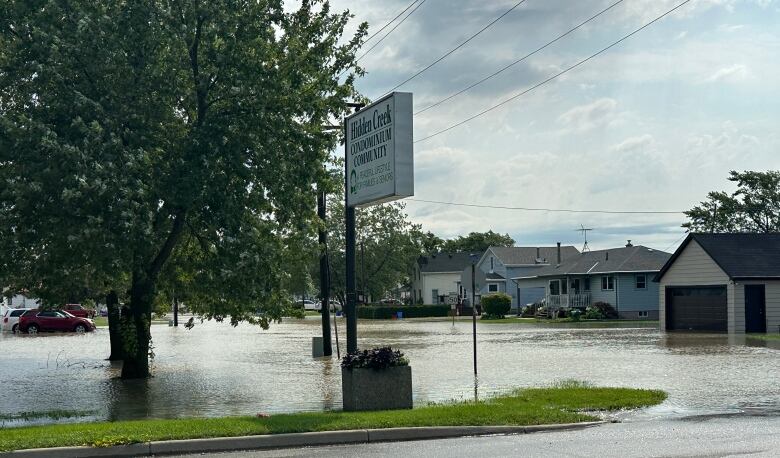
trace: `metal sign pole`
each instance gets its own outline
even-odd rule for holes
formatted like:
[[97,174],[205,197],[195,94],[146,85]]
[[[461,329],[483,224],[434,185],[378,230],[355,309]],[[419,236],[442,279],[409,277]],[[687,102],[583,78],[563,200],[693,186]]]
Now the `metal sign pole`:
[[475,298],[476,294],[475,288],[476,289],[475,265],[472,261],[471,271],[472,285],[472,311],[473,333],[473,353],[474,375],[477,376],[477,351],[476,328],[476,302]]
[[322,329],[323,339],[323,356],[332,356],[332,347],[330,323],[330,291],[328,279],[328,261],[326,248],[327,244],[327,233],[324,226],[326,221],[326,196],[324,191],[319,191],[317,196],[318,214],[322,225],[319,230],[318,239],[321,251],[320,256],[320,285]]
[[[346,258],[345,262],[346,290],[346,298],[345,311],[346,319],[347,353],[357,352],[357,330],[355,278],[355,206],[348,206],[349,186],[348,164],[349,160],[349,146],[347,141],[345,141],[345,232]],[[361,103],[351,103],[347,105],[354,108],[356,113],[365,105]],[[344,126],[344,130],[345,140],[347,137],[347,123],[345,119]]]

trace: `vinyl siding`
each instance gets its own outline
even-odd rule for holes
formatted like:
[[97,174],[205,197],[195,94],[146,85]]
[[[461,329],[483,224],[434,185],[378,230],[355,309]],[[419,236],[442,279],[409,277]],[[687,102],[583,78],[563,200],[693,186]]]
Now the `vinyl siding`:
[[[617,303],[617,296],[615,290],[601,290],[602,282],[602,277],[609,276],[597,274],[590,276],[591,296],[591,303],[600,302],[598,301],[610,303],[614,308]],[[615,278],[615,288],[619,290],[618,278],[618,274],[612,274]]]
[[460,273],[428,273],[422,272],[422,280],[420,283],[420,289],[422,289],[423,301],[426,304],[433,304],[432,290],[437,289],[440,295],[445,295],[458,292],[458,282],[460,282],[461,277]]
[[[659,318],[661,331],[665,331],[665,311],[666,307],[665,299],[666,286],[692,286],[715,285],[728,285],[727,295],[728,307],[728,333],[740,332],[735,325],[737,321],[734,311],[735,296],[733,286],[725,272],[720,268],[695,240],[692,240],[667,271],[658,285]],[[741,332],[744,332],[744,300],[743,303],[743,312]]]
[[[729,310],[729,332],[745,332],[745,285],[765,285],[766,326],[768,333],[777,333],[780,325],[780,281],[739,281],[733,286],[734,308]],[[734,321],[734,331],[731,330],[731,324],[732,316]]]
[[637,289],[635,280],[636,276],[642,274],[616,274],[618,285],[618,302],[619,312],[658,311],[659,303],[658,297],[659,291],[652,279],[656,273],[654,272],[644,273],[646,280],[646,289]]

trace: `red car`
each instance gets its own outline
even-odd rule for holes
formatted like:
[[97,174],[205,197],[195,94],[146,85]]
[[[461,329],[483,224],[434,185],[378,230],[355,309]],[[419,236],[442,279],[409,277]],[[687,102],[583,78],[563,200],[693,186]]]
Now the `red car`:
[[61,309],[77,317],[86,318],[94,318],[95,314],[94,310],[86,308],[79,304],[65,304],[65,306]]
[[64,311],[31,309],[24,313],[19,320],[19,331],[23,333],[36,334],[41,331],[46,331],[89,332],[95,330],[95,324],[90,320],[85,318],[77,317]]

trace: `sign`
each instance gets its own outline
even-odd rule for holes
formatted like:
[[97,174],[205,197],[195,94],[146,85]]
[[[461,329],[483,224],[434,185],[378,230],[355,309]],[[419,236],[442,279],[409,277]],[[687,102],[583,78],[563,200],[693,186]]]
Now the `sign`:
[[394,92],[346,118],[346,167],[347,205],[351,207],[363,207],[395,200],[414,195],[413,178],[413,144],[412,93]]

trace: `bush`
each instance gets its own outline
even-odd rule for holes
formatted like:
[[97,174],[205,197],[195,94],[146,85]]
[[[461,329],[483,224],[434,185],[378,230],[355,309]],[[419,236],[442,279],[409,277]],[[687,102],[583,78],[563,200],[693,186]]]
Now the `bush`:
[[581,317],[582,313],[579,309],[572,309],[570,313],[570,317],[573,322],[579,322]]
[[482,297],[481,302],[484,312],[489,317],[502,318],[509,312],[511,305],[511,298],[508,294],[502,293],[492,293]]
[[618,314],[614,307],[610,304],[606,302],[598,301],[591,306],[600,311],[603,316],[607,319],[618,319]]
[[357,368],[367,368],[377,370],[381,370],[396,366],[408,366],[408,361],[400,350],[393,350],[389,347],[382,347],[369,350],[358,351],[348,354],[342,359],[341,366],[349,370]]
[[584,316],[585,319],[591,319],[600,320],[605,318],[604,314],[598,309],[592,306],[590,306],[586,308],[586,310]]
[[424,305],[402,306],[361,306],[357,308],[357,314],[358,318],[369,319],[389,319],[397,315],[397,312],[402,312],[404,318],[440,317],[444,317],[448,316],[450,309],[450,305],[443,304],[437,305]]
[[527,305],[522,308],[520,313],[521,317],[533,317],[535,316],[535,312],[536,310],[534,305]]

